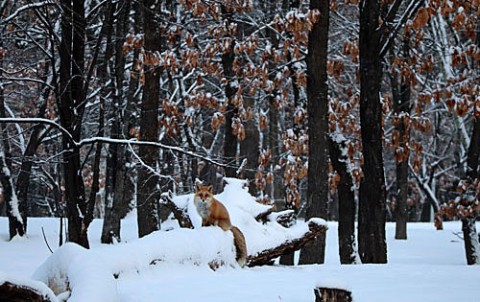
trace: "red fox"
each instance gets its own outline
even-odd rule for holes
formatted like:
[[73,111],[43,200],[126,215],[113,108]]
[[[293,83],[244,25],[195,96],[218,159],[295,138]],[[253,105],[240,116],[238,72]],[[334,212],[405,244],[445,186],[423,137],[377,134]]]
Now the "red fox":
[[194,203],[199,214],[202,218],[202,226],[218,226],[225,231],[232,231],[234,239],[234,243],[236,248],[236,259],[241,268],[246,264],[247,253],[246,242],[243,233],[236,227],[231,224],[229,213],[223,204],[214,198],[212,187],[211,185],[203,185],[197,182],[196,187],[196,191],[194,197]]

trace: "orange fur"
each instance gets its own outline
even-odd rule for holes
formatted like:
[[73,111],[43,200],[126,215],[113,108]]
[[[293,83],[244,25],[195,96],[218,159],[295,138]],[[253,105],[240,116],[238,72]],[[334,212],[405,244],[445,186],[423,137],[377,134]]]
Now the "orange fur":
[[197,183],[194,198],[194,203],[198,212],[202,219],[202,226],[218,226],[225,231],[232,231],[237,254],[237,261],[242,268],[245,264],[247,255],[246,242],[243,233],[236,227],[231,224],[229,214],[225,206],[214,197],[213,194],[212,186],[205,186]]

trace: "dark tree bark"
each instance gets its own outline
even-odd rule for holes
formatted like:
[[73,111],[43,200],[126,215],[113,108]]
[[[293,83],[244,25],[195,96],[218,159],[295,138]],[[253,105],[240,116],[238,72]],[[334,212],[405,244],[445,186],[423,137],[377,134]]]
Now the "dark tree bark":
[[329,149],[331,162],[335,171],[339,174],[340,180],[337,188],[337,192],[339,205],[338,230],[339,252],[340,260],[341,264],[354,264],[356,259],[355,250],[355,216],[356,212],[355,199],[355,195],[353,189],[353,181],[351,175],[348,171],[345,156],[342,155],[342,149],[346,148],[344,141],[329,139]]
[[[9,238],[11,239],[16,236],[23,236],[26,234],[27,212],[26,202],[20,203],[16,194],[11,173],[11,165],[9,161],[10,157],[10,146],[7,131],[4,123],[0,127],[0,136],[1,140],[0,145],[0,182],[2,187],[3,197],[3,201],[6,205],[6,212],[9,223]],[[5,103],[3,91],[3,87],[0,83],[0,117],[6,117]]]
[[24,223],[26,219],[26,209],[18,204],[18,199],[14,189],[10,170],[7,164],[6,157],[5,147],[4,143],[0,143],[0,183],[1,183],[4,201],[6,204],[6,210],[9,222],[9,231],[10,239],[16,236],[24,236],[26,232],[26,227]]
[[462,223],[462,228],[464,243],[466,259],[468,265],[480,264],[480,246],[478,232],[477,234],[475,223],[476,217],[467,217],[461,219]]
[[[99,105],[98,130],[97,137],[103,137],[105,133],[105,111],[106,99],[112,96],[112,84],[105,85],[113,75],[109,71],[109,62],[113,56],[113,47],[112,40],[115,4],[109,3],[104,6],[104,19],[102,27],[102,31],[100,39],[105,36],[106,49],[102,62],[99,62],[98,72],[98,76],[101,82],[103,83],[101,88],[102,90]],[[100,165],[103,143],[97,142],[93,165],[93,171],[92,184],[89,197],[87,204],[87,214],[85,217],[85,224],[87,228],[93,220],[94,210],[99,190]],[[108,188],[110,184],[105,186]]]
[[[139,156],[148,167],[141,167],[138,172],[137,193],[137,214],[138,232],[140,238],[160,229],[159,215],[158,211],[159,191],[158,186],[159,180],[156,174],[159,155],[158,148],[149,146],[139,146]],[[140,134],[141,140],[154,142],[159,140],[158,114],[160,98],[160,84],[161,68],[157,66],[145,65],[144,69],[145,79],[141,109],[140,120]],[[156,14],[160,12],[161,3],[156,0],[148,0],[143,3],[142,10],[143,14],[145,38],[144,45],[145,51],[149,53],[154,53],[161,50],[161,32],[159,35],[159,25],[156,21]]]
[[[26,215],[28,207],[28,195],[30,184],[30,177],[33,165],[34,164],[32,159],[35,154],[38,147],[43,139],[43,137],[46,132],[44,125],[39,124],[34,126],[25,149],[22,159],[20,170],[17,177],[16,187],[16,191],[19,207],[24,209]],[[49,83],[43,90],[42,92],[38,116],[43,118],[46,110],[47,100],[52,90],[48,86],[54,83]],[[24,223],[25,233],[27,229],[27,216],[25,215]]]
[[360,110],[361,132],[364,163],[362,167],[364,176],[360,184],[359,197],[358,232],[358,243],[360,257],[363,263],[387,263],[387,248],[385,239],[386,209],[386,194],[382,145],[383,139],[382,106],[380,100],[380,88],[382,80],[382,59],[380,55],[380,43],[381,33],[379,29],[380,11],[380,4],[378,0],[361,0],[360,5],[360,32],[359,39],[360,79],[361,85],[360,90]]
[[316,297],[315,302],[351,302],[353,301],[352,294],[350,291],[344,289],[324,287],[314,288],[315,299]]
[[230,51],[226,52],[222,55],[222,64],[224,75],[227,80],[227,83],[225,89],[225,96],[228,103],[225,114],[225,133],[223,149],[223,153],[225,164],[231,165],[232,167],[225,168],[225,176],[230,177],[237,177],[235,166],[237,151],[237,137],[233,133],[232,123],[237,114],[237,108],[233,105],[232,100],[238,89],[233,85],[234,77],[233,64],[235,57],[234,50],[234,41],[232,41]]
[[[467,158],[467,176],[472,180],[476,180],[474,179],[480,178],[479,170],[480,164],[479,166],[480,156],[480,117],[474,117],[474,122],[470,144],[468,149]],[[480,47],[480,23],[477,23],[476,46]],[[480,68],[478,64],[476,69]]]
[[[398,137],[398,147],[394,150],[396,161],[396,182],[397,186],[396,207],[394,215],[396,224],[395,239],[407,239],[407,228],[408,214],[407,209],[408,187],[408,149],[409,130],[405,121],[405,116],[409,116],[410,112],[410,85],[404,77],[393,71],[391,77],[393,101],[393,111],[398,120],[394,125],[394,132]],[[409,58],[409,37],[404,35],[402,55],[404,59]]]
[[[128,181],[126,173],[126,159],[127,155],[126,146],[122,144],[110,144],[108,148],[106,167],[105,202],[105,214],[101,240],[102,243],[110,243],[121,241],[120,234],[120,221],[126,214],[128,210],[128,202],[124,196],[124,190],[128,192]],[[117,13],[117,21],[115,29],[115,47],[114,52],[115,62],[113,67],[115,86],[113,92],[113,105],[111,109],[112,115],[108,118],[112,120],[111,133],[111,138],[123,138],[128,129],[126,129],[126,115],[122,108],[127,108],[132,107],[131,101],[125,104],[123,91],[124,85],[125,61],[124,53],[122,47],[124,43],[130,10],[130,1],[125,0],[118,4],[121,6]]]
[[[477,232],[475,223],[478,215],[474,214],[473,217],[466,217],[462,218],[462,227],[467,263],[468,265],[476,264],[480,264],[480,239]],[[474,117],[474,122],[471,139],[467,155],[467,180],[470,184],[474,184],[480,177],[479,175],[480,145],[480,118]],[[472,195],[469,199],[478,203],[480,195],[475,192],[474,185],[470,185],[474,187],[468,192]],[[476,45],[480,47],[480,23],[480,21],[477,25]]]
[[27,301],[32,302],[49,302],[58,301],[57,299],[53,300],[52,297],[55,298],[54,292],[49,291],[47,294],[46,290],[49,288],[45,285],[43,286],[46,288],[36,288],[31,285],[23,284],[18,284],[13,281],[5,280],[0,283],[0,302],[23,302]]
[[[310,9],[318,9],[320,13],[320,18],[309,34],[308,53],[306,60],[307,64],[307,86],[308,108],[309,147],[307,204],[306,219],[313,217],[327,218],[328,185],[328,143],[327,139],[328,131],[328,100],[327,67],[329,18],[329,0],[310,0]],[[323,263],[325,255],[325,233],[317,237],[314,241],[302,248],[300,255],[299,264]]]
[[[253,196],[257,196],[257,189],[255,184],[255,180],[256,168],[258,167],[259,147],[259,134],[257,125],[254,119],[244,122],[246,135],[244,140],[240,142],[240,160],[247,159],[246,169],[243,174],[242,177],[249,180],[249,193]],[[254,101],[250,98],[246,98],[246,107],[254,107]]]
[[[10,151],[10,144],[8,138],[8,132],[5,124],[0,124],[0,136],[1,140],[0,145],[0,180],[3,190],[3,196],[6,207],[6,212],[9,222],[9,235],[10,239],[16,236],[24,236],[26,232],[27,222],[27,207],[26,200],[19,201],[14,188],[11,174]],[[0,82],[0,117],[5,118],[6,114],[4,90],[4,86]],[[3,72],[3,56],[0,55],[0,76]],[[7,9],[7,5],[0,5],[1,12],[3,12]],[[0,38],[0,49],[3,45],[3,42]]]
[[467,158],[467,176],[473,180],[480,177],[479,173],[480,147],[480,118],[476,118],[478,119],[474,119],[474,123],[471,138],[470,144],[468,149]]
[[67,207],[68,229],[68,240],[88,248],[87,228],[83,225],[86,212],[86,202],[80,155],[80,148],[74,144],[71,140],[80,141],[81,123],[85,104],[84,77],[84,64],[85,32],[86,24],[84,6],[84,0],[62,0],[61,5],[63,10],[61,23],[62,39],[60,46],[60,99],[58,105],[61,125],[70,133],[71,137],[62,132],[63,146],[65,196]]

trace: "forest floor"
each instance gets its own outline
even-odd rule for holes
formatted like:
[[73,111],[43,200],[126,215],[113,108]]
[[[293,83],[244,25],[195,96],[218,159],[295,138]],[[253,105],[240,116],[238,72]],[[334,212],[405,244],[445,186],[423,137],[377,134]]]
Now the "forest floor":
[[[388,265],[340,265],[338,256],[337,223],[328,222],[326,261],[325,265],[291,266],[276,265],[242,269],[226,267],[213,271],[205,267],[172,263],[164,263],[143,271],[124,274],[116,280],[120,302],[185,301],[243,301],[255,302],[260,301],[314,301],[313,287],[318,284],[334,284],[351,289],[355,302],[435,302],[442,301],[479,302],[480,298],[477,286],[480,279],[480,266],[466,266],[460,222],[445,222],[443,231],[436,231],[432,223],[409,223],[408,228],[408,240],[401,241],[393,239],[395,224],[387,223]],[[30,277],[35,271],[51,254],[42,235],[42,228],[50,246],[55,250],[58,240],[59,220],[52,218],[29,218],[28,238],[16,238],[12,241],[8,241],[8,220],[4,217],[0,217],[0,273],[22,277]],[[134,241],[137,231],[135,217],[129,216],[122,223],[122,239]],[[102,224],[102,220],[95,220],[88,231],[92,249],[98,248]]]

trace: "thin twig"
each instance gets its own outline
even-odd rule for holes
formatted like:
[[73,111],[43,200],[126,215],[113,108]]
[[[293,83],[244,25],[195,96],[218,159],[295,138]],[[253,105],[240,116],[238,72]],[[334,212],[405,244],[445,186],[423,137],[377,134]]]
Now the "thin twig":
[[50,246],[46,238],[45,231],[44,233],[44,229],[42,226],[41,231],[42,229],[42,233],[44,240],[44,241],[50,252],[53,254],[53,251]]

